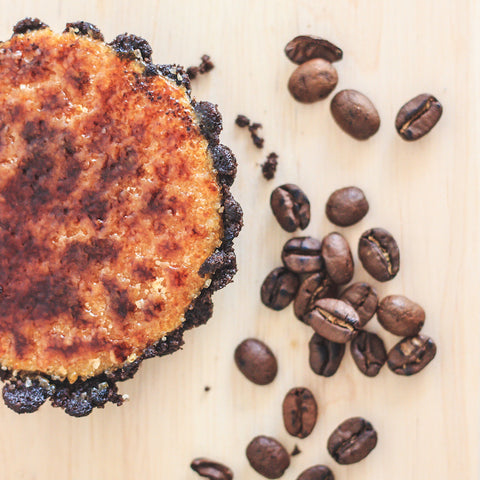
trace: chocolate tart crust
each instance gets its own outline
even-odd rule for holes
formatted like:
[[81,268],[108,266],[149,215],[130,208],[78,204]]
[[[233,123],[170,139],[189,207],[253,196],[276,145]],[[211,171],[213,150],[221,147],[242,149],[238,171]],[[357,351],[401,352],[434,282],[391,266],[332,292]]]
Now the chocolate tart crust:
[[[72,383],[67,380],[58,380],[42,373],[15,371],[2,368],[0,372],[0,379],[5,382],[2,393],[5,404],[17,413],[30,413],[35,411],[49,399],[53,407],[61,407],[69,416],[82,417],[91,413],[94,408],[102,408],[109,402],[118,405],[122,405],[126,397],[118,393],[117,383],[132,378],[144,359],[172,354],[184,345],[183,335],[185,331],[206,323],[213,313],[212,294],[230,283],[237,270],[235,253],[233,247],[233,239],[238,235],[243,224],[241,207],[232,196],[230,189],[236,175],[237,165],[234,155],[229,148],[219,143],[219,137],[222,127],[222,118],[216,106],[208,102],[197,102],[190,97],[190,81],[183,68],[177,65],[154,65],[151,60],[152,50],[147,41],[134,35],[123,34],[116,37],[109,45],[123,58],[142,60],[145,65],[144,76],[160,75],[173,81],[179,86],[183,86],[196,113],[201,133],[208,142],[208,149],[212,158],[221,195],[223,234],[222,243],[207,259],[198,272],[200,276],[210,276],[210,282],[191,303],[186,312],[184,322],[176,329],[154,344],[148,347],[132,362],[126,363],[120,368],[83,380],[79,379]],[[81,21],[67,24],[65,31],[73,32],[77,35],[86,35],[103,42],[103,35],[95,25]],[[14,35],[23,34],[49,27],[38,19],[26,18],[16,24],[13,29]]]

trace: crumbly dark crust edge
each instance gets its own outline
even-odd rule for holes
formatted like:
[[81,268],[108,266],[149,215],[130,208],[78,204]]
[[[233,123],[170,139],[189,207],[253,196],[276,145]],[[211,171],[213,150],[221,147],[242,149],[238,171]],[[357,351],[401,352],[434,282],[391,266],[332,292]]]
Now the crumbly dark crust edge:
[[[33,413],[48,399],[54,407],[61,407],[69,416],[82,417],[90,414],[94,408],[102,408],[109,402],[121,406],[127,397],[118,393],[117,383],[134,377],[144,359],[172,354],[184,345],[183,335],[185,331],[206,323],[213,313],[212,294],[232,281],[237,269],[233,240],[239,233],[243,224],[243,215],[241,207],[232,196],[230,189],[236,175],[237,167],[236,159],[229,148],[219,143],[219,136],[222,129],[222,118],[216,106],[208,102],[197,102],[190,97],[190,81],[184,69],[177,65],[156,65],[151,62],[152,49],[146,40],[134,35],[123,34],[118,36],[109,44],[121,57],[145,63],[144,76],[162,75],[184,88],[197,115],[202,135],[208,140],[208,146],[217,174],[217,182],[221,189],[223,211],[222,216],[224,234],[222,243],[204,263],[198,272],[202,276],[210,275],[211,281],[208,287],[204,287],[185,313],[185,319],[182,325],[148,348],[134,362],[127,364],[112,372],[107,372],[85,380],[78,380],[71,385],[67,380],[60,381],[46,375],[5,369],[0,369],[0,379],[5,382],[2,393],[5,404],[16,413]],[[97,27],[87,22],[67,23],[65,31],[70,31],[78,35],[87,35],[95,39],[103,41],[103,35]],[[13,27],[14,36],[49,27],[38,19],[24,18]]]

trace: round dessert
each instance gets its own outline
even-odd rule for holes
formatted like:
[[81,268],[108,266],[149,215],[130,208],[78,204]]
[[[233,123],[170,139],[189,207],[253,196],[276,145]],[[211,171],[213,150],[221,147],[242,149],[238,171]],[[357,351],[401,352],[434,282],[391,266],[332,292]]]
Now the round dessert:
[[50,396],[53,405],[62,407],[71,415],[82,416],[109,401],[120,404],[124,398],[117,393],[115,382],[132,376],[144,358],[172,352],[181,346],[183,330],[206,321],[212,313],[211,293],[229,282],[236,270],[232,241],[241,227],[241,210],[229,192],[237,167],[230,149],[218,143],[222,118],[213,104],[191,100],[189,80],[179,66],[151,64],[151,49],[146,41],[133,35],[121,35],[107,45],[99,29],[85,22],[71,23],[61,35],[53,32],[37,19],[26,19],[16,24],[12,38],[0,45],[0,363],[5,384],[3,394],[6,404],[20,413],[34,411]]

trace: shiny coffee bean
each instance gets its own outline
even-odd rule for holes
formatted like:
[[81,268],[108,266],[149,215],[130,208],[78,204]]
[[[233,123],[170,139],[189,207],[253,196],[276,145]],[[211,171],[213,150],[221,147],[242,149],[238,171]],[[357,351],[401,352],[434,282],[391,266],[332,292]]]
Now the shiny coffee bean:
[[358,417],[353,417],[342,422],[333,432],[328,439],[327,448],[330,454],[339,464],[346,465],[358,462],[367,456],[375,447],[377,443],[377,433],[369,422],[362,418]]
[[388,358],[387,362],[390,369],[396,374],[408,376],[415,374],[422,370],[435,357],[436,351],[436,346],[432,339],[423,335],[418,335],[413,337],[408,337],[400,341],[392,348],[388,354]]
[[309,237],[297,237],[289,240],[285,243],[282,252],[282,260],[285,266],[290,270],[296,273],[313,273],[321,270],[323,265],[323,260],[321,256],[321,242],[315,238]]
[[269,479],[276,479],[281,477],[290,464],[290,457],[283,445],[273,438],[265,436],[257,436],[247,445],[246,454],[247,458],[252,468],[260,474]]
[[340,295],[339,299],[351,305],[356,311],[360,320],[360,327],[364,327],[369,320],[373,317],[377,309],[378,303],[378,296],[375,289],[366,283],[362,282],[356,282],[351,285]]
[[374,105],[366,96],[355,90],[343,90],[336,94],[332,100],[331,105],[331,112],[336,122],[346,133],[359,140],[363,140],[367,139],[376,133],[380,126],[380,117]]
[[313,372],[324,377],[329,377],[335,374],[339,367],[345,352],[345,343],[339,343],[333,342],[315,333],[314,334],[309,343],[309,363]]
[[417,335],[423,327],[425,320],[425,312],[421,306],[402,295],[391,295],[383,298],[378,307],[377,316],[379,322],[386,330],[395,335],[408,337]]
[[320,335],[331,341],[339,343],[345,343],[350,340],[356,335],[359,324],[359,319],[358,315],[354,309],[346,303],[336,299],[329,299],[325,298],[316,301],[313,305],[312,310],[305,315],[304,320],[308,324]]
[[317,299],[335,297],[337,292],[337,287],[328,276],[325,270],[310,275],[301,283],[294,301],[294,312],[297,318],[303,321],[303,317],[312,306]]
[[256,384],[261,385],[266,385],[272,382],[275,378],[278,370],[277,361],[273,353],[267,345],[259,340],[253,338],[249,338],[240,343],[235,350],[234,357],[236,364],[239,369],[247,379]]
[[270,272],[264,281],[261,288],[261,300],[264,305],[274,310],[281,310],[287,306],[294,299],[298,289],[299,283],[299,279],[297,275],[283,267],[279,267]]
[[352,341],[350,346],[352,356],[357,366],[362,373],[369,377],[373,377],[377,375],[387,360],[387,354],[384,343],[380,337],[372,332],[360,331]]
[[287,44],[285,48],[285,55],[293,62],[300,65],[314,58],[321,58],[330,62],[338,61],[342,59],[343,53],[341,49],[327,40],[321,38],[316,36],[308,35],[302,35],[296,37]]
[[402,138],[409,141],[417,140],[425,135],[434,127],[441,117],[443,109],[441,104],[433,95],[427,94],[420,94],[406,103],[399,111],[396,118],[395,125],[397,131]]
[[304,103],[312,103],[325,98],[333,91],[337,84],[338,80],[338,75],[334,66],[329,62],[323,59],[317,58],[308,61],[297,67],[290,77],[288,84],[288,88],[292,96],[298,101]]
[[327,466],[321,465],[315,465],[303,471],[297,478],[297,480],[335,480],[332,472]]
[[297,387],[290,390],[285,397],[282,408],[284,424],[287,431],[290,435],[300,438],[306,438],[312,432],[317,420],[317,404],[313,395],[309,389],[302,387]]
[[353,278],[354,270],[354,265],[351,251],[347,241],[341,234],[334,232],[329,234],[323,239],[321,251],[327,273],[334,283],[338,285],[342,285],[347,283]]
[[209,479],[210,480],[233,480],[233,474],[232,470],[228,467],[222,464],[206,458],[197,458],[192,461],[190,467],[201,476]]
[[299,228],[303,230],[307,227],[310,221],[310,203],[304,192],[297,186],[293,184],[285,184],[274,189],[271,195],[270,200],[271,209],[278,222],[283,229],[288,232],[293,232]]
[[398,246],[392,235],[387,231],[381,228],[374,228],[363,233],[360,239],[358,249],[358,256],[363,266],[368,273],[378,281],[383,282],[390,280],[395,277],[399,270],[400,266],[400,254]]
[[359,221],[368,213],[369,205],[367,200],[362,190],[357,187],[352,186],[339,189],[333,192],[328,199],[326,205],[326,214],[329,220],[336,225],[344,227],[351,226]]

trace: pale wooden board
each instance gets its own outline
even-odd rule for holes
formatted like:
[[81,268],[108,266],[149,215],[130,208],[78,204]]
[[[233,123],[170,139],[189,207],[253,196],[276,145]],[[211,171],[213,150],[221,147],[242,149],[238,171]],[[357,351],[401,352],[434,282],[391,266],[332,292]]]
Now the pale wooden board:
[[[234,190],[244,208],[246,225],[237,243],[240,271],[233,284],[215,296],[215,315],[208,325],[186,335],[186,349],[169,358],[146,361],[135,379],[120,386],[132,399],[122,409],[111,406],[84,419],[73,419],[45,405],[36,415],[19,416],[0,405],[0,457],[1,479],[197,479],[189,469],[189,460],[202,454],[224,461],[233,468],[238,479],[260,479],[247,463],[243,452],[251,437],[262,433],[278,437],[290,450],[297,443],[302,451],[284,477],[291,480],[308,465],[325,462],[333,468],[337,479],[476,479],[479,475],[479,352],[478,273],[480,265],[479,139],[478,133],[480,70],[479,11],[475,0],[371,1],[367,0],[177,1],[29,1],[1,1],[0,38],[8,38],[13,24],[26,15],[37,16],[59,31],[67,21],[83,19],[98,24],[108,40],[127,30],[151,40],[155,62],[196,63],[202,53],[210,53],[216,64],[215,71],[194,83],[194,95],[218,103],[226,121],[222,141],[235,149],[240,170]],[[395,234],[401,247],[402,267],[397,279],[379,287],[380,293],[403,293],[422,304],[428,313],[425,331],[438,341],[438,358],[421,374],[406,380],[384,369],[375,380],[361,376],[348,355],[335,378],[326,379],[314,375],[308,368],[306,347],[311,331],[294,319],[292,312],[272,313],[259,303],[259,287],[266,273],[279,263],[280,248],[289,235],[280,230],[269,210],[268,197],[274,185],[292,181],[302,186],[312,200],[313,219],[306,233],[321,236],[333,229],[323,214],[325,200],[333,189],[353,183],[365,189],[372,210],[358,226],[343,230],[355,249],[359,234],[370,226],[383,226]],[[362,144],[341,133],[330,116],[328,100],[307,107],[292,101],[284,85],[294,67],[283,54],[284,43],[299,33],[317,33],[336,42],[344,49],[344,60],[338,64],[339,88],[356,88],[372,98],[383,118],[379,134]],[[379,432],[379,445],[365,461],[349,467],[336,466],[324,449],[329,433],[340,421],[352,415],[362,415],[371,420]],[[397,109],[411,97],[424,91],[436,94],[444,105],[444,116],[431,135],[415,144],[403,143],[392,127]],[[236,344],[249,335],[267,340],[279,358],[279,376],[273,384],[264,388],[250,384],[238,373],[231,358]],[[321,408],[315,433],[300,442],[286,435],[280,413],[283,395],[291,386],[310,386]],[[259,152],[233,121],[239,112],[263,123],[267,147]],[[259,164],[272,149],[280,154],[279,174],[272,183],[260,177]],[[369,278],[358,268],[355,278]],[[384,334],[389,347],[395,339]],[[370,328],[379,330],[375,320]]]

